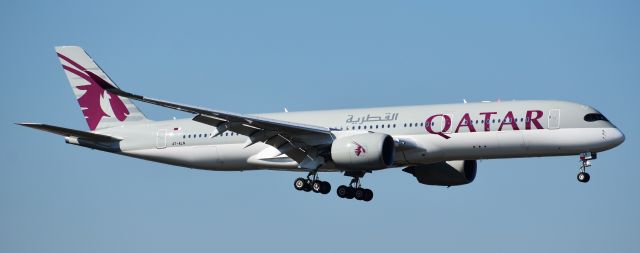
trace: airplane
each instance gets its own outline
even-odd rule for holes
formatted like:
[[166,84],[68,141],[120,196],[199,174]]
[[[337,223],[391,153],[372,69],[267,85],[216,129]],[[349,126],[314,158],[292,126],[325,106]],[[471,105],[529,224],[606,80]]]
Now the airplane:
[[[577,177],[579,182],[587,183],[591,179],[586,170],[599,153],[613,148],[625,142],[625,135],[596,109],[587,105],[572,102],[539,100],[489,102],[409,106],[252,114],[242,114],[170,102],[130,93],[119,88],[82,48],[75,46],[58,46],[55,50],[88,125],[89,132],[40,123],[16,123],[24,126],[64,136],[66,143],[126,156],[178,166],[215,171],[273,170],[306,172],[307,176],[294,179],[294,188],[300,191],[328,194],[331,190],[331,183],[320,180],[319,172],[340,172],[351,179],[350,183],[337,187],[336,194],[341,198],[369,201],[373,198],[373,191],[362,186],[361,179],[365,174],[389,168],[399,168],[415,177],[420,184],[450,187],[474,182],[477,170],[477,160],[508,158],[558,156],[579,156],[580,165]],[[193,114],[193,118],[154,121],[147,118],[131,100],[169,108]]]

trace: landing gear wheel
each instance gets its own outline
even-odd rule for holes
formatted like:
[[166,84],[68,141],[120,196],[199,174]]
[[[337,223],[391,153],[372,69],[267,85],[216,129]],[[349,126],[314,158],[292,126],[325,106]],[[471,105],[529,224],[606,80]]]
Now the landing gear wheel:
[[321,189],[320,193],[324,194],[328,194],[331,190],[331,186],[329,182],[324,181],[324,182],[321,183]]
[[312,185],[308,182],[305,181],[305,182],[304,186],[302,190],[306,192],[310,192],[312,189]]
[[368,171],[347,171],[344,176],[348,176],[352,177],[351,182],[347,185],[342,185],[338,187],[336,193],[341,198],[352,199],[354,198],[358,200],[364,201],[368,201],[372,200],[373,196],[373,192],[369,189],[363,188],[361,185],[360,180],[364,175]]
[[368,189],[364,189],[364,196],[362,200],[367,201],[365,202],[371,201],[373,197],[373,193],[372,190]]
[[364,200],[365,194],[365,189],[361,188],[356,188],[354,192],[354,195],[355,199],[360,200]]
[[322,192],[323,188],[323,181],[315,180],[317,181],[313,181],[312,186],[312,190],[317,193],[318,193]]
[[338,197],[342,198],[346,198],[348,194],[348,187],[343,185],[341,185],[337,188],[336,192],[338,196]]
[[355,196],[355,188],[354,188],[350,186],[345,188],[347,188],[347,193],[345,197],[345,198],[349,199],[353,199]]
[[302,178],[297,178],[294,182],[294,186],[296,190],[304,190],[306,184],[306,179]]
[[587,183],[590,179],[590,175],[588,173],[584,172],[580,172],[577,176],[578,181],[583,183]]

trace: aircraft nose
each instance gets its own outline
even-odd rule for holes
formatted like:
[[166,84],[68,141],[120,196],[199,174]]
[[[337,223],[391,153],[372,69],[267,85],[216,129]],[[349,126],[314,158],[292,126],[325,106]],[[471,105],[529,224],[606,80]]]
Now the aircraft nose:
[[619,129],[615,128],[613,129],[607,133],[607,139],[609,143],[611,143],[614,147],[619,145],[623,143],[625,140],[625,136]]

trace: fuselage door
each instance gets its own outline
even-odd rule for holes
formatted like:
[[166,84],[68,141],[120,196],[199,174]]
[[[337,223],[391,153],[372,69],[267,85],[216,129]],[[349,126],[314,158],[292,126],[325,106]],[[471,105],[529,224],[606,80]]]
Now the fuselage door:
[[553,109],[549,111],[548,124],[548,128],[551,129],[558,129],[560,126],[560,109]]
[[156,144],[156,148],[161,149],[166,148],[166,142],[167,130],[165,129],[159,129],[157,132]]

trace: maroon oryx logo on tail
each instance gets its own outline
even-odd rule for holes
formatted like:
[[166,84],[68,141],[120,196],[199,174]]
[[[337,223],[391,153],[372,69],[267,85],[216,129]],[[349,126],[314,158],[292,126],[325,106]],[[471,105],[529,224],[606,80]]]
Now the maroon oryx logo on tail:
[[[130,113],[123,102],[119,97],[108,92],[98,85],[98,82],[108,83],[108,82],[71,59],[59,53],[58,54],[59,57],[71,65],[72,66],[63,65],[64,70],[68,71],[76,76],[85,80],[87,84],[75,87],[85,92],[77,99],[82,109],[84,115],[91,131],[95,130],[103,117],[114,117],[119,121],[124,121]],[[104,100],[108,100],[108,105],[103,105],[107,107],[111,108],[103,108],[101,101]]]
[[364,147],[358,143],[354,141],[353,142],[356,146],[355,151],[354,149],[356,156],[360,156],[361,154],[366,153],[366,151]]

